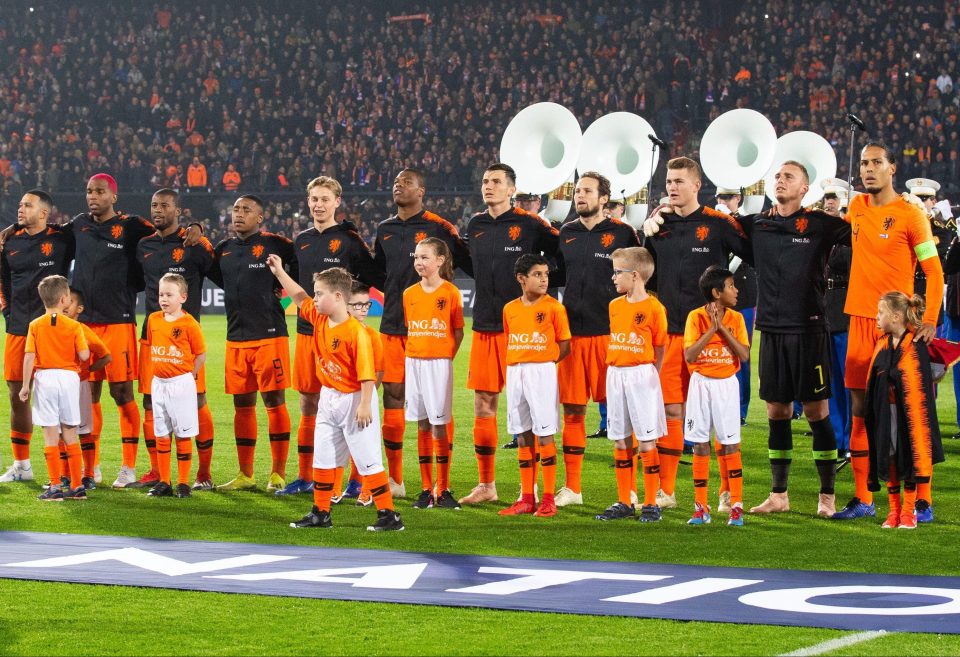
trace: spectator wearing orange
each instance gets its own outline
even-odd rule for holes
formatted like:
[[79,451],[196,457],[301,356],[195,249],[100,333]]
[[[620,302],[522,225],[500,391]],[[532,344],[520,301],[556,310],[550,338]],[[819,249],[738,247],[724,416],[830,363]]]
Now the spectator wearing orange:
[[226,171],[223,175],[221,180],[224,190],[229,191],[235,191],[238,189],[241,182],[241,176],[234,164],[229,164]]
[[188,168],[187,175],[187,186],[192,191],[202,191],[206,189],[208,181],[207,171],[205,165],[201,163],[198,157],[194,157],[192,163]]

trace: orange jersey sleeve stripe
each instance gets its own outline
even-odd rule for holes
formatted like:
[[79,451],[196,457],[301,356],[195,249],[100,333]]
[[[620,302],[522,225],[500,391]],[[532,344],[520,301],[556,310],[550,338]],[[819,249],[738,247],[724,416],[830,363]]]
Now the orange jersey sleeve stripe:
[[667,335],[667,323],[665,307],[653,296],[639,302],[630,302],[624,295],[611,301],[609,305],[609,312],[611,332],[606,361],[608,365],[619,367],[628,367],[655,362],[656,358],[654,348],[665,344]]
[[79,352],[89,348],[81,324],[59,313],[43,315],[30,322],[25,347],[25,353],[35,353],[35,369],[62,369],[80,373]]
[[417,358],[452,358],[456,345],[454,337],[454,330],[463,328],[464,324],[461,296],[459,289],[447,280],[433,292],[427,293],[419,282],[404,290],[403,305],[407,329],[406,356]]
[[[715,333],[702,349],[695,363],[688,364],[689,370],[711,378],[727,378],[736,374],[740,367],[740,360],[730,349],[726,341],[719,333]],[[683,344],[685,349],[695,344],[710,328],[712,321],[705,308],[701,307],[692,311],[688,316],[685,328]],[[740,343],[745,345],[749,343],[744,320],[741,313],[728,308],[723,316],[722,323]]]
[[883,206],[870,206],[869,195],[863,194],[856,197],[851,201],[847,217],[851,224],[852,234],[852,261],[847,296],[844,311],[850,315],[870,318],[875,317],[880,297],[888,291],[899,291],[911,297],[914,292],[914,277],[918,259],[916,249],[933,240],[930,223],[920,210],[902,199]]
[[549,296],[545,296],[531,306],[525,305],[521,299],[516,299],[505,305],[503,313],[504,330],[507,338],[507,348],[506,361],[507,365],[535,362],[555,362],[559,356],[559,341],[570,340],[571,336],[566,310],[560,302]]

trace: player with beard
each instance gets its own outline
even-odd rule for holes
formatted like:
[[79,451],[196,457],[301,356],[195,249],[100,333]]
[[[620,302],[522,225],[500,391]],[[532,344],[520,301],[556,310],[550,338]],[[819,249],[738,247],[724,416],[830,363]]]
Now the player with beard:
[[563,225],[559,234],[557,285],[565,285],[563,303],[567,312],[572,336],[569,356],[558,362],[559,397],[563,407],[562,445],[566,479],[565,485],[556,492],[555,502],[558,507],[582,503],[581,474],[586,441],[585,415],[588,401],[604,402],[606,398],[606,364],[610,330],[608,308],[611,300],[618,296],[612,280],[613,272],[611,254],[618,249],[639,246],[639,240],[633,228],[618,220],[605,218],[603,210],[610,197],[610,184],[607,178],[598,172],[591,171],[581,174],[574,191],[574,203],[578,219]]
[[[142,239],[137,246],[137,259],[144,278],[146,317],[159,310],[159,286],[161,278],[167,273],[180,274],[188,285],[187,299],[183,304],[183,310],[199,322],[202,303],[202,283],[213,264],[214,250],[208,239],[203,238],[194,246],[185,246],[187,229],[180,225],[181,210],[178,192],[168,187],[155,192],[151,200],[151,219],[157,231],[153,234]],[[193,490],[208,490],[213,488],[210,471],[214,433],[212,412],[207,404],[205,367],[201,367],[196,381],[199,427],[196,442],[199,464]],[[147,352],[147,322],[144,321],[140,341],[140,391],[143,395],[144,418],[143,425],[145,442],[151,459],[151,470],[140,479],[139,486],[155,486],[160,480],[157,461],[152,409],[150,356]]]
[[[338,222],[336,216],[337,209],[341,206],[342,187],[338,181],[328,176],[318,176],[307,184],[307,203],[313,225],[295,237],[294,245],[299,271],[298,283],[305,289],[312,289],[314,274],[335,267],[343,267],[355,278],[371,286],[383,285],[375,265],[371,253],[353,224],[348,221]],[[293,368],[293,387],[299,392],[301,416],[297,434],[298,476],[275,494],[280,495],[307,493],[313,490],[313,443],[321,386],[316,367],[317,359],[314,348],[313,327],[298,312],[296,344]]]
[[[454,225],[424,208],[423,199],[426,191],[424,174],[419,171],[407,168],[398,173],[393,186],[393,197],[397,207],[397,214],[381,222],[377,228],[374,257],[377,270],[383,281],[384,307],[380,330],[382,335],[384,354],[383,401],[384,407],[382,433],[387,461],[391,491],[395,497],[404,497],[406,493],[403,478],[403,440],[405,424],[404,405],[404,372],[407,326],[404,318],[403,291],[421,280],[414,267],[414,255],[416,244],[428,237],[435,237],[445,242],[453,255],[453,265],[470,274],[473,270],[468,249]],[[447,434],[452,444],[453,420],[447,427]]]
[[505,382],[507,337],[503,330],[503,309],[505,304],[520,296],[520,285],[513,273],[517,257],[522,254],[540,254],[549,257],[557,253],[558,231],[542,218],[513,206],[510,202],[516,191],[516,173],[509,165],[497,163],[488,167],[483,174],[481,190],[487,210],[471,217],[466,231],[476,288],[473,318],[473,334],[467,386],[475,392],[474,446],[478,464],[478,485],[466,496],[458,501],[462,504],[474,504],[498,500],[495,482],[495,457],[498,440],[496,419],[499,397]]

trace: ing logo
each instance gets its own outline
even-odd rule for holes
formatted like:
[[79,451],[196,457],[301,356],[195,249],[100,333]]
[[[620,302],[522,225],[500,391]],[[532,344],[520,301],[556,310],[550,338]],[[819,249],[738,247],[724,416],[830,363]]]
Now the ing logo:
[[445,309],[446,303],[446,299],[441,298],[436,301],[436,308],[441,311]]
[[40,250],[43,256],[51,256],[53,249],[52,243],[48,242],[43,242],[40,247]]
[[337,253],[340,249],[342,244],[340,239],[332,239],[328,244],[328,250],[333,254]]
[[710,231],[709,227],[705,225],[701,225],[697,227],[697,228],[695,233],[696,237],[700,242],[704,242],[709,237]]
[[614,235],[610,233],[604,233],[601,238],[601,244],[604,249],[609,248],[614,241]]
[[123,234],[123,227],[120,225],[114,225],[111,230],[111,235],[113,239],[118,240],[122,238]]
[[175,263],[180,263],[183,259],[186,251],[182,248],[175,248],[172,252],[171,256]]
[[799,217],[795,222],[795,227],[797,231],[801,234],[805,232],[808,227],[809,223],[808,219],[803,217]]
[[509,228],[508,235],[511,240],[515,242],[520,238],[521,234],[521,227],[514,225]]
[[252,247],[252,254],[255,258],[259,259],[263,255],[264,251],[264,246],[259,244]]
[[418,243],[422,241],[428,237],[426,232],[422,231],[419,231],[415,234],[414,239],[415,243]]

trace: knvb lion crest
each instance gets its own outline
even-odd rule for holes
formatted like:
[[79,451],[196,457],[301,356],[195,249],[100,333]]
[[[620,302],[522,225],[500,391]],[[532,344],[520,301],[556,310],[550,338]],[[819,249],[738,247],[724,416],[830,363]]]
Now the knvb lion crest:
[[43,256],[50,256],[53,250],[53,246],[51,242],[43,242],[41,245],[40,250]]
[[609,233],[604,233],[601,238],[601,244],[604,249],[609,248],[613,243],[615,238],[613,234]]
[[437,300],[436,304],[436,308],[441,311],[445,309],[446,303],[446,299],[441,298]]
[[536,314],[536,318],[535,318],[537,323],[543,323],[545,320],[545,313],[543,312],[539,312]]
[[891,216],[887,216],[889,217],[885,217],[882,225],[885,232],[889,231],[895,223],[895,218]]
[[509,238],[513,241],[517,241],[521,235],[521,227],[516,225],[510,227],[508,232]]
[[809,221],[803,217],[799,217],[795,222],[795,227],[797,231],[801,234],[805,232],[808,227]]
[[340,239],[332,239],[328,244],[328,248],[331,253],[336,254],[340,249],[342,244]]
[[264,245],[255,245],[252,249],[252,254],[255,258],[259,259],[263,255],[264,251]]
[[645,315],[642,313],[636,313],[634,317],[634,324],[636,325],[642,325],[645,319]]
[[182,329],[178,327],[176,327],[172,329],[172,335],[173,339],[179,339],[182,334]]
[[332,351],[336,351],[340,345],[341,341],[338,337],[334,337],[331,342],[331,349]]
[[415,234],[414,240],[416,244],[422,241],[428,237],[427,233],[423,231],[420,231]]
[[183,259],[186,251],[182,248],[175,248],[172,252],[172,258],[175,263],[180,263]]
[[710,231],[709,227],[705,225],[701,225],[697,227],[695,234],[698,241],[704,242],[709,237]]
[[111,235],[113,239],[118,240],[122,238],[123,234],[123,227],[120,225],[114,225],[111,230]]

